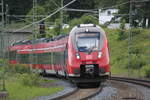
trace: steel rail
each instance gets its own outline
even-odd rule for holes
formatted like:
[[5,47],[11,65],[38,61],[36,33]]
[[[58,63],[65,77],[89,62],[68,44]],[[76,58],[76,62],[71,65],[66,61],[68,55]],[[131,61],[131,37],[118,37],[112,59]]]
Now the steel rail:
[[72,100],[70,99],[75,100],[75,99],[78,100],[86,100],[91,98],[95,96],[102,91],[102,87],[98,87],[100,88],[93,88],[83,89],[79,88],[74,92],[68,95],[62,96],[57,98],[60,98],[58,99],[53,99],[56,100]]
[[126,82],[131,83],[143,86],[149,88],[150,88],[150,80],[142,79],[134,78],[120,77],[113,76],[108,79],[111,80],[112,80]]

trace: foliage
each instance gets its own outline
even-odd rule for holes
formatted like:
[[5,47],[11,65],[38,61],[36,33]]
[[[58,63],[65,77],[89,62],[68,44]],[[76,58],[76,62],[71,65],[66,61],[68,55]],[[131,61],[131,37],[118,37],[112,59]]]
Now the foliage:
[[24,15],[31,9],[32,5],[32,0],[4,0],[4,4],[8,4],[9,8],[9,14],[12,15]]
[[6,66],[7,70],[6,68],[7,72],[16,73],[21,73],[19,74],[25,73],[29,73],[30,71],[30,69],[28,65],[24,64],[11,64],[13,65],[9,65],[7,68]]
[[143,66],[142,70],[147,78],[150,78],[150,64],[148,65]]
[[[113,74],[123,74],[127,75],[128,71],[128,67],[133,70],[133,72],[137,70],[141,70],[143,76],[147,76],[149,71],[143,67],[148,66],[149,66],[150,62],[149,61],[150,57],[149,55],[150,51],[149,44],[150,44],[149,39],[150,36],[149,31],[150,31],[149,29],[145,29],[141,30],[142,29],[137,29],[136,28],[135,33],[133,31],[134,36],[132,38],[131,50],[130,67],[129,65],[128,46],[128,40],[127,38],[120,41],[121,40],[118,40],[117,30],[105,29],[108,34],[109,43],[111,62],[111,69]],[[124,33],[127,34],[127,33],[128,32]]]
[[[28,69],[27,65],[21,64],[14,65],[10,65],[8,64],[7,60],[0,60],[1,61],[6,61],[7,65],[8,65],[10,66],[5,66],[6,71],[5,75],[6,85],[6,90],[8,91],[9,95],[8,100],[28,100],[39,97],[40,96],[44,96],[53,94],[64,89],[63,87],[58,87],[60,86],[55,87],[51,87],[52,82],[55,82],[55,80],[50,80],[44,79],[37,74],[31,73],[29,73],[29,69]],[[0,76],[2,76],[1,73],[1,71],[3,75],[4,67],[0,67]],[[43,87],[45,86],[42,84],[51,84],[48,86]],[[2,88],[0,84],[0,89]],[[0,81],[1,83],[1,78]]]
[[133,54],[132,53],[131,60],[131,68],[133,69],[137,69],[142,68],[145,64],[145,63],[144,59],[140,56]]
[[55,21],[54,28],[50,29],[47,29],[46,32],[46,37],[49,38],[56,36],[62,33],[60,21],[60,19],[56,19]]
[[136,28],[138,29],[134,28],[131,30],[132,36],[133,36],[137,35],[144,31],[145,30],[140,29]]
[[77,18],[74,19],[70,21],[70,24],[72,27],[80,24],[86,24],[90,23],[97,24],[98,23],[96,19],[89,15],[83,15],[82,17],[77,19]]
[[[39,6],[39,4],[36,8],[35,13],[36,16],[37,14],[40,15],[45,15],[45,10],[43,6]],[[26,16],[30,16],[33,15],[33,9],[31,9],[27,14]],[[29,21],[33,21],[33,18],[31,17],[27,17],[26,20]],[[39,18],[35,17],[36,22],[37,21],[41,19],[42,18]]]
[[95,4],[95,7],[100,8],[100,7],[103,8],[103,7],[107,7],[117,4],[118,1],[119,3],[119,0],[94,0]]
[[60,34],[61,32],[61,26],[60,19],[56,19],[55,21],[54,34],[56,36]]
[[33,87],[29,86],[25,86],[16,81],[14,82],[7,82],[6,85],[7,90],[9,94],[9,100],[30,100],[34,98],[34,99],[40,96],[45,96],[53,94],[58,92],[59,91],[63,90],[63,87],[49,87],[47,88],[32,86]]
[[122,20],[120,26],[120,28],[118,30],[118,40],[121,40],[126,39],[126,35],[125,24],[125,20]]
[[[130,3],[129,0],[76,0],[76,2],[75,2],[67,7],[67,8],[78,9],[88,9],[92,10],[99,9],[118,8],[120,14],[129,14]],[[137,27],[138,26],[142,27],[146,27],[146,20],[148,19],[150,20],[149,8],[150,8],[149,3],[150,5],[150,1],[140,0],[142,1],[140,2],[133,2],[133,7],[132,11],[133,15],[132,17],[133,21],[133,26]],[[11,0],[4,0],[5,4],[8,4],[9,6],[9,15],[24,15],[28,14],[29,16],[29,13],[32,14],[32,9],[33,1],[31,0]],[[56,9],[60,8],[61,4],[61,0],[38,0],[36,9],[37,15],[44,14],[48,15],[55,11],[56,11]],[[67,21],[68,23],[70,19],[79,18],[85,14],[87,12],[84,12],[64,11],[64,18],[65,24]],[[58,13],[54,15],[49,19],[48,20],[53,22],[60,17],[60,14]],[[126,20],[126,22],[129,22],[129,16],[121,16],[122,18]],[[64,5],[68,3],[73,0],[64,0]],[[10,19],[16,19],[15,17],[11,17]],[[150,26],[150,23],[148,23],[148,26]],[[93,13],[91,13],[89,14],[93,15]],[[118,5],[116,6],[113,5]],[[143,3],[141,2],[143,1]]]
[[42,78],[37,74],[31,74],[33,73],[29,74],[24,73],[24,75],[23,73],[20,77],[22,85],[29,86],[40,86],[40,84],[42,80]]
[[46,31],[46,37],[49,38],[62,34],[68,34],[72,27],[76,26],[80,24],[86,24],[90,23],[97,24],[98,23],[96,19],[92,16],[88,15],[83,15],[82,17],[77,19],[77,18],[74,19],[70,21],[69,26],[70,24],[70,28],[66,29],[61,29],[60,19],[56,19],[55,21],[54,28],[50,29],[47,28]]

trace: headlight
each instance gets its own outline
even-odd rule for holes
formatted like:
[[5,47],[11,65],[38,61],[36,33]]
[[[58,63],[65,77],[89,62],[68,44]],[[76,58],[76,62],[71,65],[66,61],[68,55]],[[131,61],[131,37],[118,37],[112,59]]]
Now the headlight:
[[98,52],[98,58],[101,58],[102,56],[102,52]]
[[80,57],[79,53],[76,53],[76,58],[79,59],[80,59]]

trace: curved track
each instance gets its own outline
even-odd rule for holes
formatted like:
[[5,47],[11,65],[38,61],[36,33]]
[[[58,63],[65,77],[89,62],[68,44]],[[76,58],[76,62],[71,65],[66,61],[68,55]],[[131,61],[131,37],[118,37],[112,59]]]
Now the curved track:
[[[51,98],[49,99],[52,100],[86,100],[91,98],[100,93],[103,87],[104,86],[97,87],[93,84],[89,84],[83,85],[84,84],[80,85],[83,87],[81,88],[77,88],[77,86],[76,86],[72,83],[71,83],[72,85],[75,89],[73,91],[66,93],[62,95],[58,95],[57,97]],[[54,77],[56,78],[52,77],[57,80],[62,80],[68,83],[69,83],[71,82],[67,80],[63,78],[60,78],[56,77],[58,78]]]
[[149,97],[150,99],[150,94],[149,96],[150,90],[150,80],[144,79],[131,78],[123,77],[117,77],[112,76],[112,78],[111,76],[107,82],[110,86],[115,88],[116,89],[116,93],[107,99],[108,100],[150,100]]
[[[117,95],[116,95],[117,97],[113,96],[115,97],[111,97],[107,100],[115,100],[116,98],[121,99],[134,99],[136,98],[138,100],[145,100],[143,95],[139,90],[135,88],[131,85],[125,84],[127,83],[131,83],[139,85],[144,86],[149,89],[150,87],[150,80],[143,80],[132,78],[115,77],[110,77],[109,80],[111,81],[106,81],[105,85],[106,84],[108,84],[107,86],[116,88],[117,90]],[[103,85],[102,85],[98,88],[76,88],[76,90],[72,92],[66,94],[59,97],[57,97],[51,100],[85,100],[89,99],[94,100],[96,100],[92,98],[100,98],[102,97],[98,96],[100,97],[97,96],[101,94],[103,93],[100,93],[104,91],[107,92],[105,96],[106,97],[108,97],[108,91],[104,89]],[[119,82],[124,82],[122,83]],[[150,99],[145,99],[148,100]]]
[[133,78],[119,77],[113,77],[115,76],[111,77],[108,79],[112,80],[126,82],[131,83],[139,85],[144,86],[148,88],[150,88],[150,80],[146,80]]
[[60,100],[86,100],[94,96],[99,93],[102,89],[101,87],[97,88],[84,88],[80,89],[82,88],[78,88],[78,90],[74,93],[65,97],[60,98]]

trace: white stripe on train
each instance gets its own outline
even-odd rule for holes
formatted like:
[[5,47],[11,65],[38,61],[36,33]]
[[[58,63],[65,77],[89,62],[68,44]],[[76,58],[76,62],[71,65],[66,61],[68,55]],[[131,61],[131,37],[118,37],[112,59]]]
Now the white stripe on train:
[[47,50],[53,49],[62,48],[66,46],[65,44],[63,45],[61,45],[53,47],[46,48],[34,49],[29,49],[21,50],[17,50],[17,52],[26,51],[34,51]]

